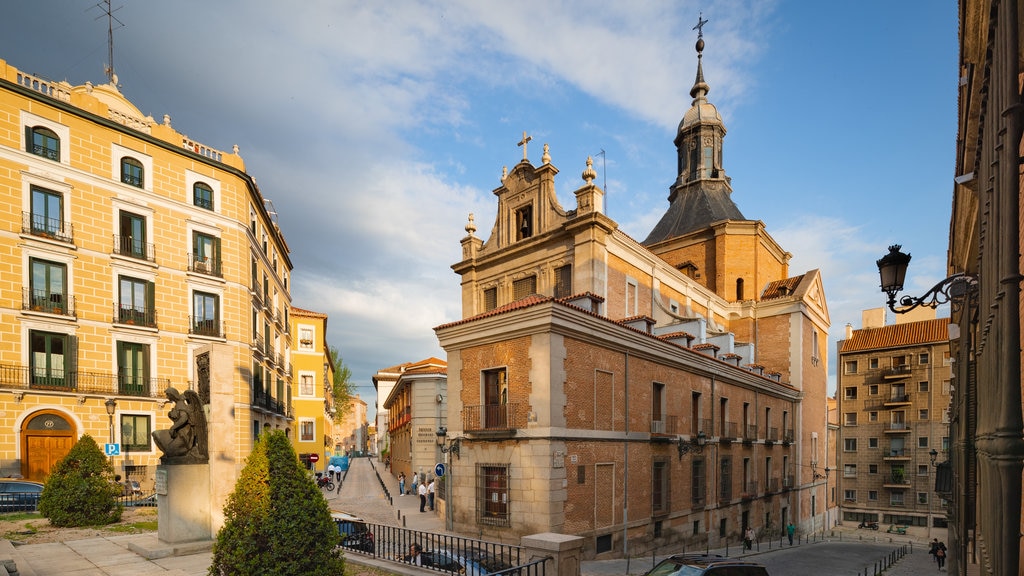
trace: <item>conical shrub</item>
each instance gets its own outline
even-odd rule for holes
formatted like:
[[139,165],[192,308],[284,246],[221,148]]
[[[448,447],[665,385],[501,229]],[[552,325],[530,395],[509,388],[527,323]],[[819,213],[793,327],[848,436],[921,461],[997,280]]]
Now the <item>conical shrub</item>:
[[90,435],[85,433],[62,460],[53,468],[41,494],[38,507],[39,512],[55,526],[66,527],[102,525],[120,521],[123,508],[116,498],[122,493],[122,486],[114,481],[114,471],[110,462]]

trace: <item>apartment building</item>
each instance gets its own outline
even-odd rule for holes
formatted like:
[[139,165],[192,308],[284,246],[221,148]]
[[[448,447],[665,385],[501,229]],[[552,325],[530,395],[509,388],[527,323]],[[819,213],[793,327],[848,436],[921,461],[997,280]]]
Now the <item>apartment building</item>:
[[837,408],[839,415],[836,480],[843,522],[873,521],[885,525],[906,525],[919,535],[932,537],[932,528],[946,527],[946,502],[934,493],[936,470],[935,463],[948,460],[951,369],[949,342],[949,318],[936,318],[932,308],[919,308],[907,317],[897,315],[897,323],[886,325],[884,308],[864,311],[862,329],[855,330],[848,326],[846,338],[838,343]]
[[587,157],[573,207],[563,208],[556,198],[553,153],[545,143],[539,166],[531,163],[524,134],[522,160],[502,171],[494,225],[486,239],[477,237],[472,214],[462,241],[462,260],[452,266],[462,286],[462,318],[434,329],[447,355],[447,441],[460,447],[451,464],[444,508],[458,531],[503,539],[546,531],[584,536],[585,558],[637,555],[736,542],[747,526],[768,537],[792,520],[803,531],[823,529],[826,519],[826,413],[828,312],[819,271],[789,275],[789,254],[768,234],[762,221],[746,219],[732,200],[732,186],[722,163],[725,126],[717,109],[708,100],[701,64],[704,41],[700,38],[692,104],[681,121],[674,142],[678,171],[666,177],[671,183],[666,213],[643,242],[633,239],[604,213],[604,191],[594,183],[598,175]]
[[410,479],[407,488],[411,485],[412,474],[418,474],[424,479],[433,475],[434,465],[442,460],[437,441],[438,427],[447,425],[447,363],[443,360],[431,357],[420,361],[405,363],[378,373],[393,374],[397,368],[398,375],[389,393],[384,399],[382,405],[387,417],[392,472],[396,475],[403,473]]
[[325,471],[334,447],[334,420],[333,381],[335,369],[330,356],[326,336],[328,318],[327,314],[307,310],[292,306],[290,315],[292,339],[291,359],[295,386],[293,400],[295,430],[292,437],[293,444],[300,459],[311,471]]
[[289,282],[292,266],[274,211],[249,174],[237,149],[228,153],[200,143],[177,131],[166,114],[159,122],[139,111],[119,90],[115,77],[107,84],[74,86],[29,75],[0,59],[0,199],[6,207],[0,219],[0,393],[0,473],[42,480],[82,433],[121,448],[112,460],[119,471],[144,483],[151,482],[159,454],[149,433],[168,426],[166,387],[194,388],[210,406],[210,459],[241,466],[259,432],[268,428],[290,429]]

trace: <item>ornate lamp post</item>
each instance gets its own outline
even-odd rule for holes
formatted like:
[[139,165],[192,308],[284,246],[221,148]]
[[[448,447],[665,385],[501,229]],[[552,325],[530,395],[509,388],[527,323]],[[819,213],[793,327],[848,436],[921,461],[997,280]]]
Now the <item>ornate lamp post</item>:
[[[116,399],[110,398],[105,401],[105,408],[108,415],[109,435],[109,443],[114,444],[115,442],[113,417],[115,413],[117,404]],[[112,468],[113,466],[113,454],[109,457]]]
[[888,298],[887,304],[890,310],[898,314],[906,313],[920,306],[935,307],[950,302],[954,313],[959,310],[965,301],[971,301],[976,297],[978,281],[976,276],[960,273],[952,275],[938,283],[920,297],[905,295],[899,299],[900,309],[896,307],[896,294],[903,290],[903,286],[911,255],[901,252],[901,245],[896,244],[889,247],[889,253],[876,261],[879,270],[881,291],[887,294]]
[[445,494],[445,508],[446,530],[453,531],[453,511],[452,507],[453,499],[451,491],[452,487],[451,477],[453,473],[449,454],[454,454],[458,459],[459,457],[461,442],[461,438],[454,438],[446,442],[447,432],[446,427],[440,426],[435,433],[436,443],[440,450],[445,456],[446,464],[446,468],[444,476]]

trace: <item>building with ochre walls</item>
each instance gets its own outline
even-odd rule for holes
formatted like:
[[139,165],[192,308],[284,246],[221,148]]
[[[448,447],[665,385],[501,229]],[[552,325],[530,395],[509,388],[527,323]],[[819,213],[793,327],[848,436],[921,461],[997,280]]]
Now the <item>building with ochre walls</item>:
[[211,460],[240,467],[261,430],[292,428],[289,308],[291,260],[272,207],[249,174],[238,151],[224,152],[197,142],[174,129],[168,115],[157,121],[141,112],[120,92],[115,75],[108,84],[75,86],[29,75],[0,60],[0,201],[4,206],[0,239],[0,473],[42,480],[81,434],[91,434],[101,445],[113,439],[122,452],[112,460],[117,470],[146,484],[152,481],[159,454],[149,433],[169,426],[165,388],[195,388],[209,408]]
[[[335,409],[332,389],[335,369],[330,356],[326,336],[328,318],[326,314],[293,307],[290,314],[292,339],[291,360],[292,364],[294,389],[292,401],[294,412],[293,444],[300,459],[309,469],[323,472],[328,465],[328,458],[333,453],[335,424],[334,419]],[[311,460],[310,454],[317,454],[316,462]]]
[[496,190],[497,214],[488,238],[478,238],[472,214],[462,242],[462,260],[452,266],[462,281],[462,318],[434,329],[447,355],[447,440],[460,448],[449,469],[451,491],[443,505],[458,531],[504,540],[550,531],[583,536],[585,558],[640,555],[736,543],[747,526],[763,537],[776,536],[791,520],[801,532],[824,530],[827,521],[827,335],[830,323],[819,271],[789,275],[789,254],[769,235],[763,222],[745,218],[735,203],[722,160],[725,126],[708,93],[701,65],[704,40],[699,38],[697,72],[689,107],[674,138],[678,170],[671,176],[667,211],[643,242],[633,239],[604,213],[604,199],[589,157],[571,209],[557,202],[551,150],[545,143],[539,166],[530,161],[524,133],[522,160],[504,172]]

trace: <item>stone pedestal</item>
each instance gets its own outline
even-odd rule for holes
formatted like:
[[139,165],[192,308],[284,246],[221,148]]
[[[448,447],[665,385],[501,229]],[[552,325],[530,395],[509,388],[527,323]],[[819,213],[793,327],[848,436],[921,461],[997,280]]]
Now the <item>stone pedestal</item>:
[[158,537],[161,542],[171,544],[209,540],[214,536],[211,519],[210,464],[184,464],[166,465],[160,464],[157,468],[158,520]]
[[522,537],[519,544],[525,549],[527,561],[532,561],[547,557],[552,558],[552,563],[546,567],[545,573],[557,576],[579,576],[581,571],[581,562],[584,539],[580,537],[554,533],[541,533]]

